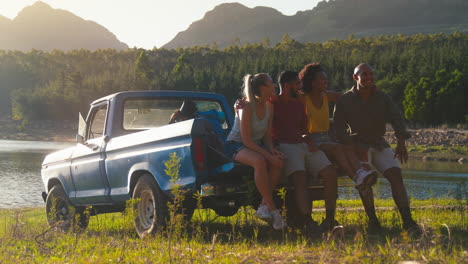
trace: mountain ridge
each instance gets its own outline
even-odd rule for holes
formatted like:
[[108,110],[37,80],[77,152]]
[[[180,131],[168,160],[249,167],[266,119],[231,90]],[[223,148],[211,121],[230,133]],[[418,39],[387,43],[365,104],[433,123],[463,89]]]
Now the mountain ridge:
[[23,8],[13,20],[0,16],[0,49],[9,50],[16,50],[27,51],[33,49],[48,51],[56,49],[66,51],[76,49],[86,49],[93,50],[109,48],[119,50],[123,50],[129,48],[126,44],[118,40],[114,34],[104,27],[95,22],[84,19],[66,10],[58,9],[54,9],[44,2],[37,1],[33,5]]
[[[359,37],[392,34],[404,34],[409,35],[421,32],[426,33],[439,33],[439,29],[446,33],[457,31],[468,32],[468,5],[468,1],[457,0],[335,0],[320,2],[310,10],[298,11],[295,15],[287,16],[272,8],[263,9],[258,7],[250,8],[238,3],[222,4],[207,12],[203,18],[194,22],[184,31],[179,32],[172,40],[165,44],[162,48],[174,48],[209,45],[214,43],[221,48],[234,44],[259,43],[268,38],[272,44],[279,42],[285,34],[300,42],[321,42],[333,39],[344,39],[352,34]],[[266,15],[265,9],[270,13]]]

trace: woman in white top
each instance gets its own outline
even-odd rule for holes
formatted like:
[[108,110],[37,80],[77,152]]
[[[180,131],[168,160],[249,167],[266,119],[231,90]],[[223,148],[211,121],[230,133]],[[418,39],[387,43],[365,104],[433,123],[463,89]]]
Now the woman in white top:
[[277,230],[285,227],[286,225],[274,203],[272,195],[275,186],[278,184],[283,163],[283,154],[273,147],[271,136],[271,132],[273,113],[272,105],[268,101],[271,96],[275,94],[275,85],[269,75],[264,73],[260,73],[253,76],[249,74],[244,77],[243,93],[246,98],[245,106],[237,111],[234,126],[227,138],[225,148],[227,155],[239,162],[250,166],[254,168],[254,178],[256,186],[263,199],[255,215],[265,221],[272,222],[273,228]]

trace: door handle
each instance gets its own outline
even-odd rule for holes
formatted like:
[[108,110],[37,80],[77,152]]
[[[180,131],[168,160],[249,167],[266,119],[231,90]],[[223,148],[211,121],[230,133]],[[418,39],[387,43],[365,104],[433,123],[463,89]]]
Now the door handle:
[[91,143],[91,144],[89,143],[85,145],[87,146],[87,147],[94,151],[98,150],[99,149],[99,145],[98,145]]

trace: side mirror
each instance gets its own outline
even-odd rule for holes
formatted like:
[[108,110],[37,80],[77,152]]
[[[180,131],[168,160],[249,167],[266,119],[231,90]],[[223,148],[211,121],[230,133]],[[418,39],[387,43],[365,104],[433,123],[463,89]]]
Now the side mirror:
[[78,133],[76,137],[77,142],[83,144],[84,140],[85,141],[87,129],[87,124],[81,113],[79,113],[79,120],[78,129]]
[[78,134],[77,133],[76,138],[77,143],[84,144],[84,137]]

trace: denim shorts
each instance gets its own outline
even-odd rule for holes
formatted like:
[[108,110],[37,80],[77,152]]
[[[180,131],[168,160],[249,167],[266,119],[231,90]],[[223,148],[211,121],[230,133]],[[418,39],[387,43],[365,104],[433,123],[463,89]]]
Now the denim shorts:
[[[226,156],[235,160],[235,157],[239,151],[247,147],[241,142],[233,141],[226,141],[224,145],[224,152]],[[266,146],[262,143],[260,142],[256,142],[260,147],[266,150],[267,150]]]
[[224,147],[224,152],[226,156],[233,159],[234,160],[237,153],[245,147],[241,142],[233,141],[226,141]]
[[316,132],[318,133],[313,133],[311,134],[311,138],[318,147],[323,144],[338,144],[332,140],[328,134],[328,132]]

